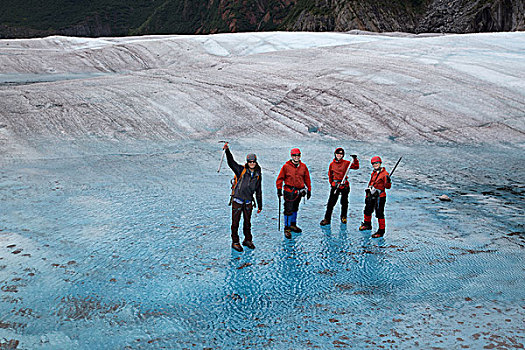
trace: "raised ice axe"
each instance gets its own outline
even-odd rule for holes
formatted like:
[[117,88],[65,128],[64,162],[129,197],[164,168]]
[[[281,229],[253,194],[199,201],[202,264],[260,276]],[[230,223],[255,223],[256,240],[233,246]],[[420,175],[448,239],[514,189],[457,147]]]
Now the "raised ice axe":
[[393,169],[389,175],[390,176],[392,176],[397,167],[400,162],[402,158],[401,156],[395,165]]
[[[223,150],[219,166],[217,172],[220,172],[224,157],[225,153],[225,149],[223,149]],[[220,141],[218,142],[220,143],[226,144],[229,142],[222,140]]]

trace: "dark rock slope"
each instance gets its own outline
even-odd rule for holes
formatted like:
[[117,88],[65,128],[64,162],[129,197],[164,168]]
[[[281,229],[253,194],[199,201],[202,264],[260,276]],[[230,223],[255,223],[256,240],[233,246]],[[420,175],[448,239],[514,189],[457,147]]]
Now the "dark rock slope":
[[416,28],[416,32],[443,32],[458,33],[491,32],[525,30],[525,2],[513,0],[496,0],[492,1],[480,0],[433,0],[424,16]]
[[147,2],[136,0],[111,0],[107,1],[95,0],[84,6],[73,6],[70,1],[60,0],[47,2],[29,1],[21,5],[15,0],[0,0],[0,8],[8,9],[0,14],[0,38],[38,37],[51,35],[86,36],[90,37],[156,34],[201,34],[227,32],[272,31],[276,30],[295,31],[347,31],[356,29],[379,32],[398,31],[416,33],[430,32],[447,33],[463,33],[525,30],[525,6],[523,0],[258,0],[250,1],[228,0],[154,0]]

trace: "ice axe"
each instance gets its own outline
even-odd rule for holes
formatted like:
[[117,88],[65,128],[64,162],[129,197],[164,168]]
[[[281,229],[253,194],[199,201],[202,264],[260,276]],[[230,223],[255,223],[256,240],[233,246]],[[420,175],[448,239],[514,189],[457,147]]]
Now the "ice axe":
[[[223,150],[219,166],[217,171],[218,173],[220,172],[224,157],[225,153],[225,149],[223,149]],[[222,140],[217,142],[221,143],[226,144],[229,142]]]
[[393,169],[389,175],[390,176],[392,176],[397,167],[400,162],[402,158],[401,156],[395,165]]
[[349,164],[342,179],[340,184],[335,187],[334,192],[334,196],[342,185],[342,183],[343,185],[348,175],[352,164],[355,159],[357,159],[357,155],[351,155],[353,159],[353,161],[349,163]]

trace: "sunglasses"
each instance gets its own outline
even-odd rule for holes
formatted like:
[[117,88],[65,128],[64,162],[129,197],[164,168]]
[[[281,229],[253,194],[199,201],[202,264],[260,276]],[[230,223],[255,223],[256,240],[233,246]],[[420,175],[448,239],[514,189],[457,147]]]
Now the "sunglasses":
[[247,163],[256,163],[256,161],[252,160],[248,160]]
[[292,154],[292,156],[295,156],[293,157],[297,156],[301,156],[301,154]]
[[380,164],[382,162],[374,162],[371,164]]

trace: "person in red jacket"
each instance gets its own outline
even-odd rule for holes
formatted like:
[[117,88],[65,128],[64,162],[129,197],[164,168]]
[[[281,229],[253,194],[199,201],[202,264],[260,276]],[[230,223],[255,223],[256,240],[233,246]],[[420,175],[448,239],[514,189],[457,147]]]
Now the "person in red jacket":
[[311,196],[311,184],[309,172],[307,166],[301,162],[301,151],[297,148],[291,149],[291,160],[287,161],[282,167],[276,181],[277,191],[278,197],[282,197],[284,187],[284,233],[286,238],[291,239],[291,231],[298,233],[303,231],[297,225],[297,214],[301,198],[305,195],[309,200]]
[[371,221],[373,212],[375,211],[379,226],[378,230],[371,236],[374,238],[379,238],[384,236],[386,227],[384,215],[384,209],[386,202],[386,189],[391,189],[391,180],[389,174],[385,168],[381,167],[382,161],[379,156],[374,156],[371,161],[373,169],[366,193],[364,215],[364,220],[358,230],[371,230],[372,226]]
[[350,188],[347,175],[347,169],[359,169],[359,162],[356,155],[352,155],[353,160],[352,162],[343,159],[345,153],[343,148],[337,148],[334,153],[334,159],[329,166],[328,175],[331,189],[324,218],[320,223],[321,226],[329,225],[331,222],[331,218],[334,207],[340,195],[341,195],[341,210],[340,219],[343,224],[347,224],[348,199]]

